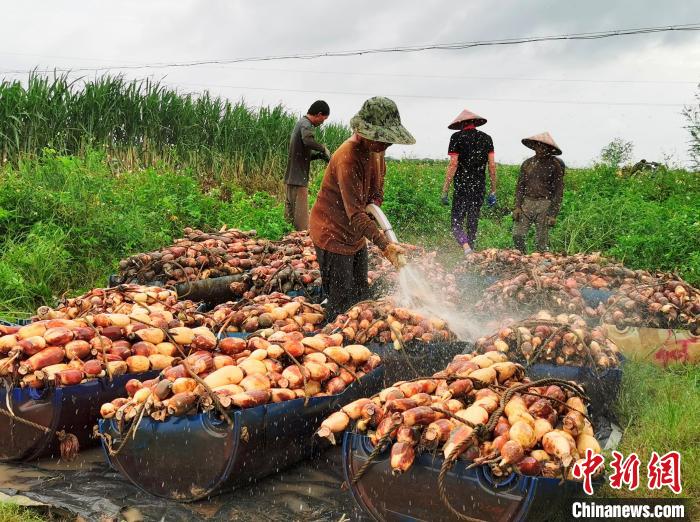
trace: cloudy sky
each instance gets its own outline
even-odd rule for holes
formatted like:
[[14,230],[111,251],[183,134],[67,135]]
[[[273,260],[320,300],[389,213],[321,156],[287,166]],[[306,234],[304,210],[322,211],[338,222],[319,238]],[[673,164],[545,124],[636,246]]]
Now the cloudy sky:
[[[687,133],[681,111],[684,104],[692,103],[700,81],[700,31],[630,36],[590,41],[548,42],[464,50],[274,61],[178,68],[155,68],[121,71],[128,77],[152,77],[187,92],[207,91],[233,99],[243,98],[253,105],[282,103],[293,112],[303,113],[313,99],[324,98],[331,106],[331,119],[346,123],[369,95],[386,95],[397,101],[404,122],[418,140],[415,146],[390,148],[389,153],[394,156],[445,158],[450,131],[445,127],[462,108],[469,108],[490,120],[483,129],[493,136],[498,161],[516,163],[527,157],[529,151],[520,144],[521,137],[549,130],[563,149],[568,164],[588,165],[614,136],[634,142],[636,159],[687,161]],[[36,67],[86,69],[98,67],[180,62],[511,38],[695,23],[700,22],[700,2],[636,0],[570,2],[539,0],[467,1],[416,0],[292,1],[184,0],[120,2],[5,0],[0,23],[0,76],[14,79],[23,75],[5,73]],[[92,76],[95,71],[81,71],[79,75]]]

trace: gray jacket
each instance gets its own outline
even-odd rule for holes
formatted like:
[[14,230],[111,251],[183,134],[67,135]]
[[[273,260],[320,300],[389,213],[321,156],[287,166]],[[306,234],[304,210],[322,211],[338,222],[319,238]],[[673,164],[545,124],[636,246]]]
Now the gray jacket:
[[317,141],[314,136],[314,126],[305,115],[297,123],[291,135],[289,147],[288,161],[284,180],[287,185],[308,186],[309,178],[310,161],[317,159],[328,159],[325,152],[325,147]]

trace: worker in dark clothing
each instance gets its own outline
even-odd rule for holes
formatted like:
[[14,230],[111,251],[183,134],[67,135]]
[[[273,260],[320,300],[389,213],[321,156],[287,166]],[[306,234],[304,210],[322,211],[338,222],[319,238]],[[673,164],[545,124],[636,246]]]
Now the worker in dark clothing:
[[560,210],[563,194],[563,180],[565,172],[565,166],[563,161],[558,157],[562,152],[549,133],[545,132],[522,140],[523,145],[535,150],[535,156],[528,158],[521,166],[516,188],[515,201],[513,239],[515,247],[522,252],[526,251],[525,240],[530,227],[534,222],[536,230],[536,246],[538,251],[546,251],[548,247],[548,241],[549,229],[555,225],[557,216]]
[[493,142],[489,135],[475,128],[485,124],[487,120],[468,110],[463,110],[447,128],[459,130],[451,136],[448,151],[450,159],[443,188],[441,201],[445,206],[449,205],[448,192],[454,178],[454,187],[451,217],[452,232],[457,242],[463,247],[465,254],[469,254],[475,247],[480,210],[483,204],[486,189],[485,170],[487,163],[490,176],[490,193],[488,199],[488,206],[496,205],[496,195],[497,181]]
[[380,203],[383,198],[383,173],[379,172],[383,167],[384,161],[382,153],[392,144],[412,144],[416,141],[402,125],[396,104],[388,98],[376,97],[367,100],[349,123],[354,134],[340,146],[333,156],[326,170],[318,196],[311,212],[309,232],[315,246],[321,273],[323,295],[327,298],[326,319],[331,320],[368,296],[368,263],[367,240],[372,241],[395,266],[400,266],[404,249],[396,243],[391,243],[366,212],[366,207],[369,202]]
[[310,162],[317,159],[330,160],[331,153],[327,147],[316,140],[314,136],[314,127],[318,127],[328,118],[330,111],[328,104],[324,101],[318,100],[311,105],[306,115],[298,121],[292,133],[289,146],[288,161],[284,180],[285,184],[285,218],[293,225],[296,230],[307,230],[309,221],[308,198],[308,190]]

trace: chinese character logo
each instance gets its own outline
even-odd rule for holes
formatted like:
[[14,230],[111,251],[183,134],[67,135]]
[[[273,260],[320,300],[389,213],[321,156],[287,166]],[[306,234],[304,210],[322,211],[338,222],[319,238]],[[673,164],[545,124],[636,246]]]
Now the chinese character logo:
[[648,466],[648,490],[661,489],[667,485],[671,491],[676,494],[680,494],[682,490],[680,465],[681,457],[679,452],[675,451],[671,451],[660,457],[656,451],[653,451]]
[[637,489],[639,485],[640,467],[641,461],[637,455],[633,453],[623,460],[623,455],[617,451],[612,451],[613,460],[610,464],[613,470],[613,472],[609,478],[610,486],[614,489],[621,489],[623,485],[627,485],[630,491]]
[[592,477],[596,472],[604,463],[604,457],[595,453],[589,448],[587,448],[584,459],[575,463],[572,472],[575,479],[579,480],[583,479],[583,489],[586,494],[593,495]]

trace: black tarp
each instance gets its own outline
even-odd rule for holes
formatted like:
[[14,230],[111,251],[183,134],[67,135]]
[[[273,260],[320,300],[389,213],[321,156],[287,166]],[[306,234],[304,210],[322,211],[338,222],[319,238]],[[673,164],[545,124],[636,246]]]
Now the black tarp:
[[223,521],[297,521],[312,522],[350,520],[366,520],[354,503],[349,493],[340,489],[342,481],[342,466],[340,449],[335,447],[316,458],[302,462],[294,467],[262,480],[250,487],[220,494],[209,499],[191,503],[183,503],[162,499],[141,491],[105,464],[101,449],[83,451],[77,460],[69,465],[54,461],[40,461],[34,464],[0,464],[0,491],[8,495],[19,494],[46,505],[57,519],[75,520],[78,515],[86,520],[103,522],[120,520],[137,521],[195,521],[200,520]]

